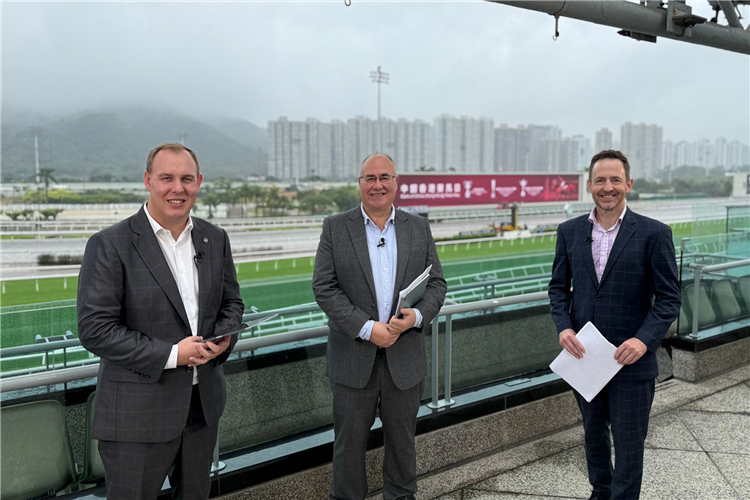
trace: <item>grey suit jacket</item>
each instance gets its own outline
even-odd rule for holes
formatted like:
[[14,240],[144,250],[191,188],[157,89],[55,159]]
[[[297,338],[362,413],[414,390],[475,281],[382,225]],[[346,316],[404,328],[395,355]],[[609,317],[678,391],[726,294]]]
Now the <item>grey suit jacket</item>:
[[[183,430],[188,416],[192,387],[192,370],[185,367],[163,370],[172,346],[191,333],[186,313],[175,281],[142,207],[137,214],[94,235],[87,243],[78,283],[78,333],[83,347],[101,357],[92,435],[95,439],[130,442],[163,442],[176,438]],[[230,331],[239,328],[244,307],[240,294],[228,238],[225,231],[197,218],[193,218],[192,238],[196,251],[204,255],[198,266],[199,280],[199,335]],[[230,351],[198,368],[199,387],[206,423],[215,424],[223,412],[226,396],[222,365]]]
[[[367,384],[374,364],[377,346],[358,337],[358,333],[368,320],[378,321],[377,303],[363,217],[359,206],[351,210],[325,219],[316,258],[313,282],[313,289],[317,303],[328,316],[330,332],[327,348],[326,373],[331,381],[355,388],[362,388]],[[397,263],[392,316],[395,312],[398,292],[407,286],[429,266],[433,265],[424,298],[415,306],[423,316],[423,326],[405,331],[392,346],[386,349],[387,362],[394,384],[401,390],[414,386],[426,376],[427,370],[424,333],[442,306],[447,288],[427,219],[395,210],[395,228],[397,244]]]

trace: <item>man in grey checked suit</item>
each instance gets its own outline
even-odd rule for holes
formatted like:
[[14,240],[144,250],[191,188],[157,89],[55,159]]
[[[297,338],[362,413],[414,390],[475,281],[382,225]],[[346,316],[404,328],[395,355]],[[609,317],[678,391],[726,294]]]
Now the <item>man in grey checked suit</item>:
[[[643,469],[644,446],[658,368],[655,354],[660,342],[679,313],[681,301],[671,229],[661,222],[636,214],[626,206],[625,198],[633,183],[627,158],[620,151],[604,150],[591,159],[588,184],[595,206],[591,213],[563,223],[558,228],[557,244],[549,290],[552,317],[557,327],[560,345],[579,360],[587,354],[574,334],[590,320],[616,348],[615,360],[624,367],[590,403],[575,393],[583,418],[589,479],[593,487],[591,499],[635,499],[639,498]],[[615,467],[611,462],[610,427],[614,439]]]
[[[415,440],[416,420],[427,371],[424,333],[441,308],[447,288],[427,220],[395,209],[393,205],[397,188],[395,165],[387,155],[374,154],[362,163],[359,181],[361,207],[325,219],[317,254],[312,288],[317,302],[328,317],[330,331],[327,348],[326,371],[332,388],[334,429],[333,474],[330,496],[331,500],[363,500],[368,492],[365,459],[368,436],[379,407],[384,440],[383,496],[385,500],[413,499],[417,489]],[[430,265],[432,267],[425,295],[412,309],[395,310],[399,291],[407,286]]]
[[209,494],[212,456],[218,433],[218,421],[225,407],[226,395],[222,366],[237,338],[227,336],[215,342],[200,343],[201,337],[238,329],[244,308],[240,295],[227,234],[221,229],[189,215],[202,180],[196,155],[180,144],[168,143],[153,149],[148,156],[144,182],[150,194],[147,204],[135,215],[92,236],[87,245],[79,277],[78,304],[78,325],[81,344],[101,358],[93,423],[93,437],[99,440],[99,450],[105,470],[109,500],[156,500],[167,474],[180,499],[205,500]]

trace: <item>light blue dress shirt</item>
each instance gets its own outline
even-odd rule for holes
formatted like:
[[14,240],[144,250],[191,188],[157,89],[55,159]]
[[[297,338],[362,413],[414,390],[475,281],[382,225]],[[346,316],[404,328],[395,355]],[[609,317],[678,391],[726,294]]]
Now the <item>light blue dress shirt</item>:
[[[397,251],[395,226],[395,207],[392,207],[391,213],[382,231],[369,217],[361,204],[360,208],[364,219],[368,250],[376,296],[379,321],[387,324],[390,319],[390,313],[393,303],[397,261]],[[370,340],[374,324],[374,320],[368,320],[357,335],[364,340]],[[422,322],[422,315],[416,308],[416,321],[414,327],[420,327]]]

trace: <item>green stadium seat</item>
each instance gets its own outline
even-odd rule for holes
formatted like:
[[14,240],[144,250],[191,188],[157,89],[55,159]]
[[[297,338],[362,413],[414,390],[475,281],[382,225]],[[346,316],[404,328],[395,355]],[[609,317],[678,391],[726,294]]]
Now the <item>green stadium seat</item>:
[[4,500],[25,500],[47,494],[52,495],[74,484],[76,480],[75,466],[69,441],[63,407],[58,401],[48,400],[3,407],[0,411],[2,425],[0,429],[1,448],[0,497]]
[[83,470],[79,480],[80,483],[98,483],[104,480],[105,473],[102,461],[98,451],[98,440],[92,438],[92,427],[95,399],[95,392],[92,392],[87,400],[86,407],[86,420],[85,431],[84,454]]
[[711,304],[709,297],[708,288],[705,283],[700,283],[698,305],[694,304],[694,284],[688,284],[683,290],[683,304],[689,304],[690,323],[692,328],[692,315],[696,307],[698,308],[699,328],[716,323],[716,315]]
[[719,321],[726,322],[732,321],[742,316],[742,310],[735,294],[733,284],[731,279],[720,279],[711,283],[710,294],[714,310],[716,313]]
[[750,313],[750,275],[739,277],[737,286],[739,297],[742,306],[743,306],[746,313]]

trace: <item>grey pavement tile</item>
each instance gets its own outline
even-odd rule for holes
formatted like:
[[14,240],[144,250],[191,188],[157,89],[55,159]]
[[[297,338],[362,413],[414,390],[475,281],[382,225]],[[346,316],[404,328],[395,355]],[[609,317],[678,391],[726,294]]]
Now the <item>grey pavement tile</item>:
[[702,451],[701,445],[697,442],[689,430],[683,423],[677,415],[673,413],[669,413],[650,418],[648,435],[645,444],[647,448],[660,448],[680,450],[685,450]]
[[750,413],[750,387],[744,384],[739,384],[703,398],[682,408],[682,410],[689,410],[715,412]]
[[460,491],[456,492],[455,492],[435,498],[434,500],[462,500]]
[[646,449],[644,459],[644,473],[641,494],[641,500],[681,500],[686,499],[717,500],[736,499],[737,495],[732,487],[724,478],[718,469],[706,454],[701,452],[667,450],[657,449]]
[[744,414],[718,413],[686,411],[678,411],[680,418],[692,433],[703,449],[708,452],[739,453],[750,454],[750,415]]
[[723,376],[734,380],[741,381],[750,381],[750,364],[749,364],[739,367],[722,374]]
[[586,497],[545,496],[543,495],[532,495],[508,493],[502,493],[478,490],[468,489],[463,491],[463,500],[550,500],[565,499],[588,498],[588,494]]
[[711,378],[698,383],[694,383],[677,380],[667,382],[666,388],[657,388],[651,414],[657,415],[683,406],[720,391],[737,384],[737,380],[720,376]]
[[446,491],[454,491],[528,463],[583,444],[583,430],[581,425],[525,444],[472,461],[463,465],[420,479],[418,483],[419,489],[416,496],[417,500],[423,500],[435,498]]
[[525,465],[476,484],[472,488],[489,491],[545,496],[564,496],[576,498],[588,498],[591,489],[586,470],[586,461],[583,446],[574,448]]
[[750,460],[750,455],[727,454],[717,453],[709,453],[710,457],[721,472],[742,498],[750,498]]

